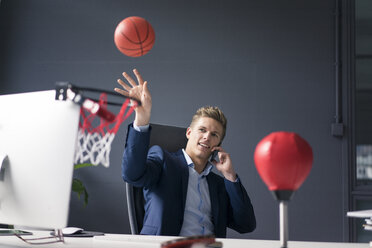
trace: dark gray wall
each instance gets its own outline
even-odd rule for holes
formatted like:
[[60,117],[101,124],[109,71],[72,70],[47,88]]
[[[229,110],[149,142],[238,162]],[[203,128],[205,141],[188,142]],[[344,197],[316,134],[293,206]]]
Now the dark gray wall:
[[[69,81],[77,85],[113,89],[122,72],[138,68],[149,84],[153,99],[153,109],[152,122],[187,127],[194,110],[203,105],[218,105],[226,114],[229,121],[224,147],[231,155],[235,166],[254,204],[258,223],[256,231],[250,234],[241,235],[229,230],[228,237],[263,239],[278,239],[278,205],[258,175],[253,162],[253,154],[256,144],[265,136],[274,131],[293,131],[305,138],[313,147],[314,161],[312,170],[307,180],[294,196],[289,206],[290,240],[342,241],[344,232],[344,208],[341,164],[342,150],[341,141],[330,135],[330,128],[334,115],[334,43],[333,0],[311,0],[209,1],[191,0],[183,1],[161,0],[156,1],[82,0],[2,0],[0,8],[0,88],[1,94],[52,89],[55,81]],[[76,171],[75,175],[85,182],[89,192],[89,203],[86,208],[72,195],[70,218],[70,225],[80,226],[90,230],[118,233],[129,233],[124,185],[121,179],[120,166],[126,131],[126,122],[121,128],[112,146],[110,168],[87,168]],[[130,58],[120,54],[114,45],[113,34],[117,23],[129,16],[142,16],[152,24],[156,34],[156,42],[151,52],[142,58]]]

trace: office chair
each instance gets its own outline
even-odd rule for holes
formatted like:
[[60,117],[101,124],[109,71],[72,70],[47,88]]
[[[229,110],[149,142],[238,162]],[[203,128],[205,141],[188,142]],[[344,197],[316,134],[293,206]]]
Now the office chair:
[[[151,124],[150,147],[154,145],[158,145],[164,149],[170,152],[174,152],[182,148],[186,147],[187,140],[186,135],[186,128],[156,124]],[[127,183],[126,184],[126,191],[128,211],[129,223],[130,221],[131,234],[139,234],[141,230],[143,225],[144,213],[144,206],[145,202],[142,188],[135,187]]]

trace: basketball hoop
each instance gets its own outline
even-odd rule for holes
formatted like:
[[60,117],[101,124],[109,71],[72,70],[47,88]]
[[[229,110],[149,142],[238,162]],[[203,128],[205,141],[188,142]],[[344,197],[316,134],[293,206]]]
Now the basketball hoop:
[[[81,121],[79,124],[78,139],[75,154],[74,164],[90,163],[94,165],[101,164],[106,167],[109,167],[109,157],[111,149],[111,145],[122,122],[126,120],[130,116],[134,109],[133,107],[129,107],[130,100],[126,99],[119,112],[116,116],[107,111],[107,96],[104,92],[100,97],[99,104],[99,109],[105,113],[108,118],[104,119],[101,115],[97,117],[100,118],[100,123],[97,127],[93,127],[93,121],[98,115],[99,111],[94,112],[83,106],[80,111]],[[86,108],[89,112],[87,116],[86,112]]]
[[[133,112],[136,105],[131,105],[128,97],[121,106],[120,112],[116,115],[110,112],[107,108],[107,104],[118,105],[117,103],[111,103],[107,101],[107,94],[119,95],[115,92],[88,88],[79,88],[70,84],[60,83],[57,86],[57,94],[56,96],[59,100],[70,99],[81,106],[79,128],[75,151],[74,164],[80,164],[89,163],[95,165],[99,165],[100,164],[108,168],[110,163],[109,157],[111,149],[111,145],[120,126]],[[81,90],[85,90],[98,92],[102,92],[98,101],[87,98],[82,95]]]

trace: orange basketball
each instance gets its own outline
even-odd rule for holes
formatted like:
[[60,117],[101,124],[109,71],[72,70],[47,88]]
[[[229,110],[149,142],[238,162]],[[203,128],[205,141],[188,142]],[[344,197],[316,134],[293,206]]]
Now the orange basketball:
[[116,28],[115,32],[114,37],[115,44],[119,51],[128,56],[133,57],[137,57],[142,56],[149,52],[153,46],[155,41],[155,34],[153,29],[149,22],[144,19],[144,18],[134,16],[128,17],[121,21]]

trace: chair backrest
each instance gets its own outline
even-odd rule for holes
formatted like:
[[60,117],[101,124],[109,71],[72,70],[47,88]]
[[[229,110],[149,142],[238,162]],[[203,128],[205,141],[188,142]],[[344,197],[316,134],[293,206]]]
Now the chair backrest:
[[[156,124],[151,124],[150,147],[154,145],[158,145],[164,149],[170,152],[174,152],[178,150],[186,147],[187,140],[186,135],[186,128]],[[127,197],[128,213],[131,231],[132,234],[139,234],[141,229],[142,229],[144,216],[144,206],[145,202],[142,188],[135,187],[127,183],[126,184],[126,193]]]

